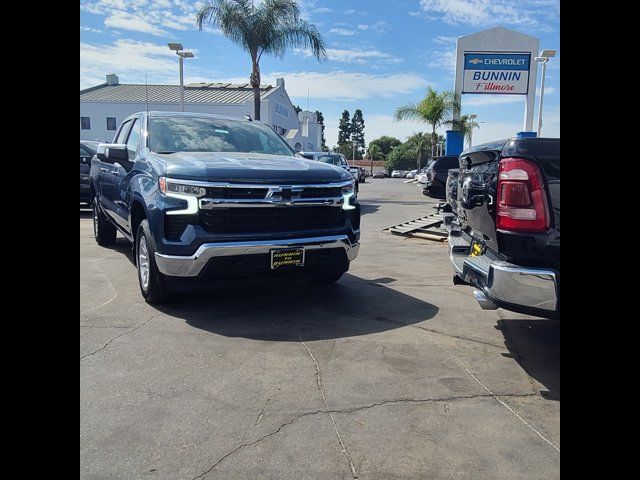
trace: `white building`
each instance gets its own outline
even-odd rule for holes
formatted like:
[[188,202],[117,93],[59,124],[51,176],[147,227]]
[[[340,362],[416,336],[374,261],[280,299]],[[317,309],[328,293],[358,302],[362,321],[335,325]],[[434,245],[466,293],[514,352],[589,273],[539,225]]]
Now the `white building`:
[[[106,75],[106,83],[80,91],[80,139],[104,142],[111,142],[121,121],[132,113],[145,110],[180,111],[180,96],[179,85],[120,84],[116,74]],[[285,89],[285,80],[279,77],[276,81],[276,86],[261,85],[261,121],[268,124],[288,142],[297,151],[321,151],[321,125],[317,123],[317,117],[314,112],[302,111],[297,114]],[[248,114],[252,117],[254,113],[253,90],[249,84],[201,83],[186,84],[184,94],[185,112],[198,112],[243,117]]]

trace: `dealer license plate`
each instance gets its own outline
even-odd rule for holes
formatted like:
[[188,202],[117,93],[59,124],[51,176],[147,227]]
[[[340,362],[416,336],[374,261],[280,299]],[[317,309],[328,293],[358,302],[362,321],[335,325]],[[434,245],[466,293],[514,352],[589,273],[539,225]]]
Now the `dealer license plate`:
[[305,257],[303,248],[294,248],[292,249],[285,249],[271,250],[271,269],[275,269],[283,267],[297,267],[304,266],[304,261]]

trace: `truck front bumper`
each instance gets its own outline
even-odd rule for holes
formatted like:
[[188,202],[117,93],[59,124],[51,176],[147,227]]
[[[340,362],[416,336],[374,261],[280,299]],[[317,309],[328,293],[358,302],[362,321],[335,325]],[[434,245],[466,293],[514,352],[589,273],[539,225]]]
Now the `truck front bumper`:
[[559,317],[560,305],[559,272],[551,269],[535,268],[524,267],[493,258],[487,255],[471,256],[464,250],[460,237],[452,237],[450,232],[449,242],[450,258],[455,272],[462,280],[478,288],[476,298],[483,309],[494,309],[499,307],[522,313],[543,316],[549,318]]
[[329,249],[343,249],[349,262],[356,258],[359,250],[359,243],[352,243],[347,235],[328,236],[280,240],[248,241],[212,243],[206,243],[200,246],[193,255],[185,256],[168,255],[156,253],[155,258],[159,271],[165,275],[179,277],[195,277],[199,275],[210,261],[216,258],[269,253],[272,249],[295,248],[303,248],[305,252]]

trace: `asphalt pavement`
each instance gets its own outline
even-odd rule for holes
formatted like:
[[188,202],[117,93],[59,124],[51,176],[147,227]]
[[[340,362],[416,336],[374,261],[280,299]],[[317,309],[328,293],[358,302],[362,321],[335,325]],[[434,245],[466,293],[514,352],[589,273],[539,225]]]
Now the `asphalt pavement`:
[[90,212],[80,212],[80,470],[82,479],[418,479],[559,479],[560,448],[559,322],[502,311],[481,311],[469,286],[454,286],[445,243],[398,237],[381,232],[383,228],[431,213],[435,201],[425,198],[417,186],[394,179],[369,179],[359,189],[363,208],[361,249],[349,272],[335,285],[319,287],[305,283],[252,281],[182,292],[173,302],[161,307],[148,306],[141,297],[128,243],[121,237],[114,248],[99,247],[94,240]]

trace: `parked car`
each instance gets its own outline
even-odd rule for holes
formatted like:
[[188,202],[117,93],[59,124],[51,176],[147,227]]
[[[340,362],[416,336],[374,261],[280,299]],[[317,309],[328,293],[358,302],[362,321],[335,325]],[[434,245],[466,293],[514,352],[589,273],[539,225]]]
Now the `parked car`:
[[440,157],[435,157],[429,166],[426,173],[426,182],[423,188],[423,194],[432,198],[445,199],[446,192],[445,191],[446,181],[449,169],[458,167],[458,156],[442,156]]
[[483,309],[502,308],[517,312],[549,318],[559,318],[560,312],[560,140],[552,138],[511,138],[504,140],[472,147],[461,153],[458,187],[457,219],[450,223],[449,241],[450,259],[455,272],[454,283],[466,282],[476,287],[475,296]]
[[358,170],[358,181],[361,183],[365,183],[366,181],[366,177],[368,176],[368,172],[362,167],[356,167]]
[[91,205],[92,197],[90,191],[90,178],[89,174],[90,170],[91,158],[95,155],[99,142],[87,141],[80,140],[80,202]]
[[335,152],[298,152],[298,155],[306,158],[337,166],[347,170],[352,176],[356,182],[355,187],[356,195],[359,190],[359,182],[358,173],[354,168],[349,166],[345,156],[343,154]]
[[373,178],[385,178],[388,176],[386,171],[380,170],[375,172],[374,171]]
[[162,112],[135,113],[123,121],[112,144],[100,144],[91,164],[91,188],[95,239],[100,246],[113,245],[118,230],[133,244],[140,290],[147,303],[166,301],[173,277],[199,279],[222,279],[260,275],[306,278],[325,283],[338,281],[358,254],[360,230],[360,206],[355,198],[354,180],[345,169],[298,157],[283,139],[263,122],[207,114]]
[[402,178],[404,172],[400,170],[393,170],[391,174],[391,178]]
[[415,178],[416,174],[417,174],[418,170],[412,170],[406,174],[405,177],[406,178],[411,179]]

